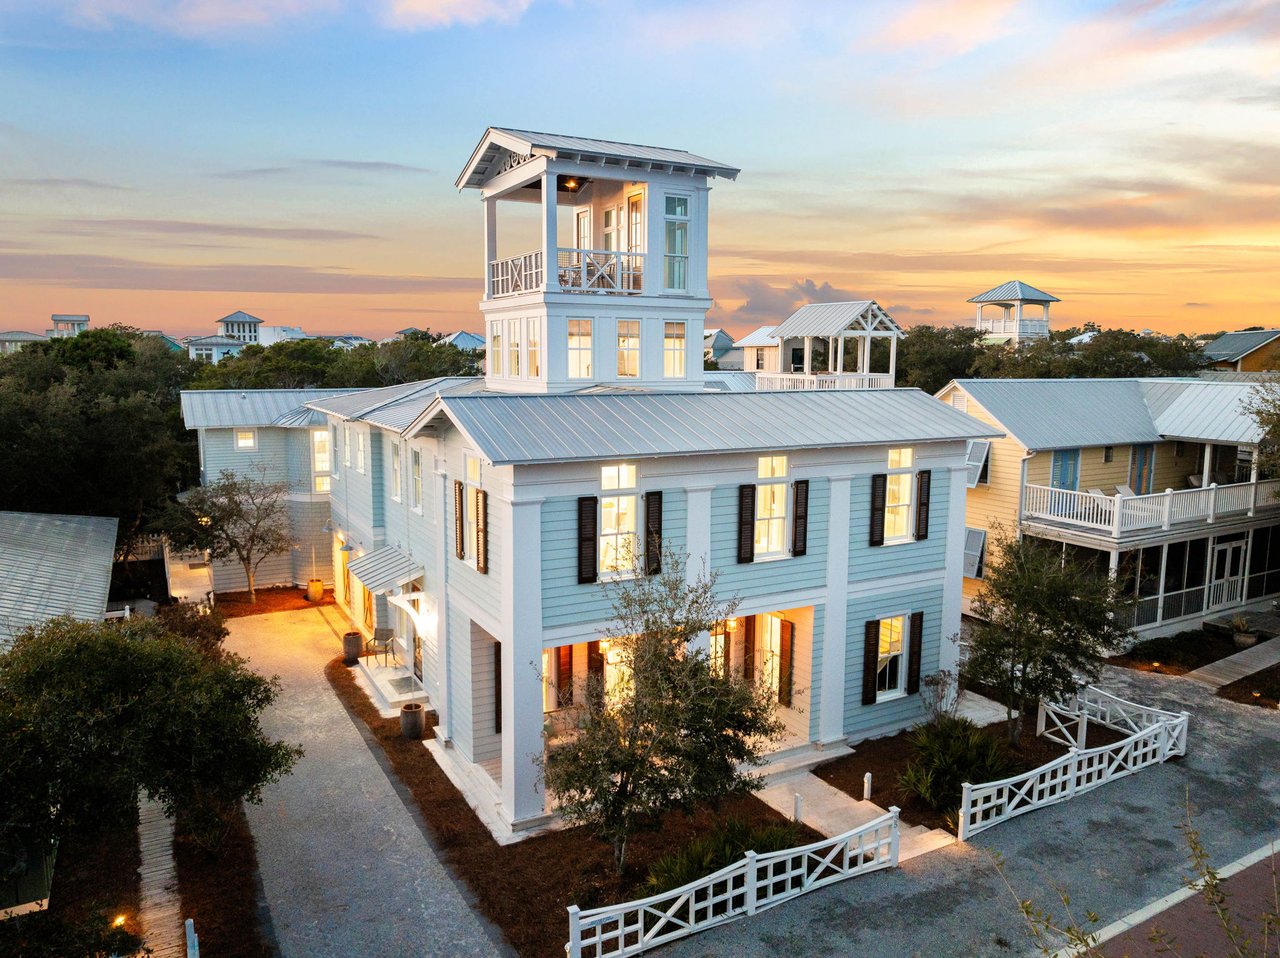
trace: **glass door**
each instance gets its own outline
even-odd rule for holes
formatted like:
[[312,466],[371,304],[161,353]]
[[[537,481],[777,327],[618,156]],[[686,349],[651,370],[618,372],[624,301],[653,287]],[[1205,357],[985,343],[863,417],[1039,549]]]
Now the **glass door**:
[[1137,495],[1146,495],[1152,492],[1155,449],[1152,444],[1133,445],[1131,455],[1130,478],[1129,484]]
[[1221,608],[1237,604],[1242,600],[1244,579],[1245,541],[1241,540],[1216,543],[1213,549],[1213,557],[1209,587],[1208,607],[1212,609]]

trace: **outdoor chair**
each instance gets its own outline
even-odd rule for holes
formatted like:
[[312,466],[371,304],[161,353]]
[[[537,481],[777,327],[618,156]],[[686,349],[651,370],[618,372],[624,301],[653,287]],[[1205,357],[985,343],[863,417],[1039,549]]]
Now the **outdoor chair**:
[[1116,488],[1117,493],[1128,498],[1136,496],[1132,488],[1127,485],[1117,485]]
[[374,657],[381,657],[384,668],[390,662],[398,663],[398,659],[393,630],[389,628],[376,628],[373,637],[366,641],[365,654]]

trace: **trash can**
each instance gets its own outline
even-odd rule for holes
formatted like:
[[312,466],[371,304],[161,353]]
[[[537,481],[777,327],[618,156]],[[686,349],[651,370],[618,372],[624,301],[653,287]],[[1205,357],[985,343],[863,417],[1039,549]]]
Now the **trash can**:
[[323,581],[319,579],[313,578],[308,581],[306,592],[306,597],[309,602],[319,602],[323,599],[324,591]]
[[357,664],[363,645],[363,635],[357,631],[351,631],[343,634],[343,660],[345,665],[352,666]]
[[418,740],[422,739],[424,728],[424,707],[422,703],[412,702],[403,705],[401,711],[401,728],[402,736],[409,739]]

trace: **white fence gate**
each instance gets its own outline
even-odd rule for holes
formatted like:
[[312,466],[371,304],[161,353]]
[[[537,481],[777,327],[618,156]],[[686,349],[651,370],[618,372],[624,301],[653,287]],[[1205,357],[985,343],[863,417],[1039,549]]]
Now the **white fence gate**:
[[897,865],[899,849],[898,809],[894,807],[881,817],[845,833],[804,846],[758,855],[750,851],[743,859],[712,874],[671,891],[627,903],[586,910],[569,907],[569,940],[565,947],[568,958],[623,958],[755,913],[834,882]]
[[[998,781],[979,785],[963,784],[958,833],[962,841],[1002,821],[1048,805],[1067,800],[1114,780],[1186,752],[1189,715],[1134,704],[1091,686],[1082,689],[1071,703],[1039,707],[1037,734],[1070,747],[1068,754],[1029,772]],[[1130,736],[1120,742],[1091,749],[1085,748],[1088,724],[1090,720]]]

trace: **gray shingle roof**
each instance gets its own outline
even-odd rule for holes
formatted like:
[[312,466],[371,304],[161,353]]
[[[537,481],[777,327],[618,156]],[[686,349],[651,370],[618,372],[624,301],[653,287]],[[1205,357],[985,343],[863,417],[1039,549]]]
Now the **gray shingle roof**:
[[801,337],[829,337],[837,335],[859,321],[878,322],[882,325],[886,324],[901,332],[896,321],[873,300],[833,303],[810,303],[800,308],[781,324],[774,329],[773,336],[778,339]]
[[308,402],[326,397],[363,391],[353,390],[329,389],[185,390],[181,393],[181,406],[185,425],[188,429],[241,427],[246,426],[299,426],[312,424],[302,408]]
[[1203,354],[1208,360],[1218,362],[1235,362],[1252,352],[1280,337],[1280,328],[1254,331],[1228,332],[1203,346]]
[[7,512],[0,512],[0,629],[0,648],[6,647],[18,631],[64,613],[79,619],[93,621],[101,619],[107,606],[118,519],[114,518]]
[[1043,303],[1061,302],[1057,298],[1023,282],[1015,280],[1005,283],[971,298],[966,302],[977,303],[993,302],[993,303],[1022,301],[1026,302]]
[[721,392],[539,395],[442,395],[421,420],[423,425],[445,414],[471,439],[485,458],[493,464],[511,464],[648,457],[784,449],[829,448],[981,438],[997,435],[990,427],[915,389],[725,393]]

